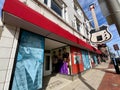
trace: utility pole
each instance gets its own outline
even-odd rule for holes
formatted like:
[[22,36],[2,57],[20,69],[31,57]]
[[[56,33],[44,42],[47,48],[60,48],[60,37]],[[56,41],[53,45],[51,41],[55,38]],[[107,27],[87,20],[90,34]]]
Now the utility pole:
[[98,0],[99,3],[103,14],[106,18],[108,22],[109,25],[114,24],[115,24],[119,34],[120,34],[120,0]]

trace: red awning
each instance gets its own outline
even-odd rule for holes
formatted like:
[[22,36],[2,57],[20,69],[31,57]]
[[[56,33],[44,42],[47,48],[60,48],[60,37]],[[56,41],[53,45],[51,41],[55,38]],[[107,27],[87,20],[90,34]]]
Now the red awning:
[[3,7],[3,11],[7,12],[24,20],[38,26],[38,27],[43,28],[44,28],[44,29],[56,34],[57,35],[58,35],[79,45],[86,48],[87,50],[98,53],[98,54],[102,53],[100,51],[96,49],[92,46],[82,40],[68,32],[68,31],[58,25],[47,18],[41,14],[35,11],[27,6],[23,3],[18,0],[5,0],[5,3]]

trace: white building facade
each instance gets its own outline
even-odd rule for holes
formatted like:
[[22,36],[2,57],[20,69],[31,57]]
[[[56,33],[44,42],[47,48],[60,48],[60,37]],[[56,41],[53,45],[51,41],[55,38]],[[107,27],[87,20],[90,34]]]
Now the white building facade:
[[[59,56],[59,50],[63,50],[63,48],[67,48],[66,49],[69,54],[69,61],[65,61],[69,65],[67,69],[67,74],[65,72],[61,73],[67,75],[75,75],[85,70],[89,69],[93,66],[98,64],[96,55],[100,54],[100,51],[89,42],[89,38],[90,36],[89,32],[91,28],[91,27],[87,18],[82,9],[77,1],[78,0],[5,0],[2,13],[2,19],[3,25],[0,36],[0,53],[1,51],[0,58],[0,90],[9,90],[7,89],[16,90],[31,90],[42,89],[43,84],[43,76],[51,75],[55,67],[57,66],[53,67],[54,66],[52,58],[54,50],[57,54],[57,59]],[[80,65],[80,69],[78,70],[76,69],[78,63]],[[62,56],[65,51],[62,51]],[[60,62],[56,64],[59,66]],[[57,73],[60,73],[58,72],[62,69],[59,69]],[[63,55],[62,58],[62,60],[64,60]],[[95,60],[91,60],[91,58],[93,59]]]

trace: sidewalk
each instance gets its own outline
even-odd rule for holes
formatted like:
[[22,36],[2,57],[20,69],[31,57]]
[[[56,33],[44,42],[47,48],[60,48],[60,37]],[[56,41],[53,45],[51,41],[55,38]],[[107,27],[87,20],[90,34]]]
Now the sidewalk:
[[113,65],[109,65],[109,61],[105,63],[104,62],[100,64],[94,68],[90,70],[89,70],[82,75],[81,76],[81,77],[73,81],[69,80],[59,77],[51,77],[49,82],[47,86],[44,90],[120,90],[120,77],[117,73],[116,75]]
[[[115,69],[112,69],[115,67],[111,64],[110,63],[109,68],[104,72],[106,72],[100,85],[98,89],[99,90],[120,90],[120,74],[116,74]],[[120,67],[119,66],[119,68],[120,68]]]

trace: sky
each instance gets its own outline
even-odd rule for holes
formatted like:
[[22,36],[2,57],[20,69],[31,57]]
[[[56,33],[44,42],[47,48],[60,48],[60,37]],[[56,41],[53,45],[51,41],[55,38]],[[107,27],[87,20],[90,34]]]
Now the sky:
[[[97,0],[78,0],[79,3],[83,9],[89,20],[93,19],[92,18],[92,17],[91,13],[89,9],[89,5],[93,3],[95,4],[95,11],[99,25],[99,26],[104,25],[102,24],[108,25],[106,20],[104,16],[102,14],[101,10],[99,6],[99,4]],[[116,25],[110,25],[109,28],[108,28],[112,35],[112,39],[108,42],[106,43],[109,48],[111,52],[113,52],[117,55],[118,55],[116,51],[114,50],[113,46],[114,44],[118,44],[119,48],[120,48],[120,37],[115,26]],[[3,5],[3,4],[5,0],[0,0],[0,19],[1,17],[1,12]],[[120,54],[120,50],[118,51]],[[92,22],[91,22],[92,24],[94,23]]]
[[[114,24],[112,25],[108,25],[108,24],[104,16],[103,15],[99,6],[98,0],[78,0],[79,3],[87,16],[90,21],[92,18],[91,11],[89,9],[89,5],[94,3],[95,5],[95,11],[97,18],[99,26],[103,25],[104,24],[109,26],[108,29],[108,30],[112,35],[112,39],[110,41],[106,42],[107,46],[109,47],[110,51],[116,54],[117,57],[119,52],[120,55],[120,50],[119,50],[117,54],[117,50],[116,52],[113,47],[114,44],[118,44],[119,48],[120,48],[120,37],[117,30],[115,25]],[[92,24],[94,23],[92,22],[91,22]]]
[[1,19],[1,14],[2,10],[1,12],[4,2],[4,0],[0,0],[0,17]]

